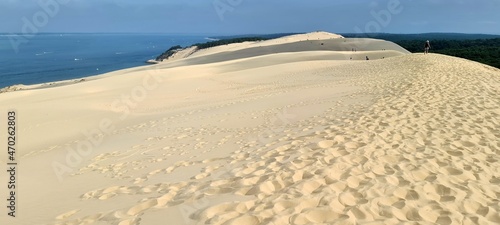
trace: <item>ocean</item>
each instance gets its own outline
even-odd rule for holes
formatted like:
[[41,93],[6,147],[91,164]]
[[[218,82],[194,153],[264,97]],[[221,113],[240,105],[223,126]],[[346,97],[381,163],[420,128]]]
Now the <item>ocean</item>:
[[172,46],[178,45],[185,46],[208,41],[205,36],[194,36],[158,34],[60,34],[50,33],[52,34],[39,34],[28,39],[27,43],[19,44],[17,53],[10,40],[14,37],[9,34],[0,34],[0,88],[18,84],[23,84],[27,85],[58,81],[85,77],[122,69],[145,65],[145,61],[155,58]]

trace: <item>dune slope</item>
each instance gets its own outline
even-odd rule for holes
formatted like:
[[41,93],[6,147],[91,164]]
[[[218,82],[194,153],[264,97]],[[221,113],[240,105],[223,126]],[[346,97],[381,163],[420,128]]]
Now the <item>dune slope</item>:
[[332,60],[337,53],[318,51],[309,52],[269,54],[208,63],[172,67],[162,64],[130,71],[124,76],[109,76],[68,86],[4,93],[0,95],[0,105],[17,110],[19,115],[19,143],[20,171],[19,204],[23,209],[16,220],[20,224],[162,224],[167,221],[172,224],[337,224],[399,224],[407,222],[427,224],[496,224],[500,222],[500,156],[500,92],[500,71],[471,61],[440,55],[407,54],[379,60],[362,61]]

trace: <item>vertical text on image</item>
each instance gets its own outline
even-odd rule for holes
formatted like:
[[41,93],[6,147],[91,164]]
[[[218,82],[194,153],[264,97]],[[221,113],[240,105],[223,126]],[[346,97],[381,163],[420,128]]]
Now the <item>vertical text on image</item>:
[[15,110],[11,110],[7,112],[7,166],[7,171],[6,169],[8,179],[7,188],[8,195],[7,202],[7,206],[8,211],[7,215],[12,217],[16,217],[17,197],[17,166],[16,149],[18,140],[17,127],[17,114]]

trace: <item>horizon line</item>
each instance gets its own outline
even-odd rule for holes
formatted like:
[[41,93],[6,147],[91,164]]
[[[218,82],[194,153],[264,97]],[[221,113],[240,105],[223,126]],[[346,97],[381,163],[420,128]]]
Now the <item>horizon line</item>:
[[[380,32],[361,33],[351,32],[334,32],[318,30],[319,31],[301,32],[287,32],[265,33],[258,33],[260,32],[252,33],[192,33],[178,33],[174,32],[170,33],[166,32],[40,32],[34,35],[43,34],[150,34],[173,35],[226,35],[230,36],[235,35],[261,35],[284,34],[302,34],[316,32],[326,32],[338,34],[356,34],[360,35],[377,34],[385,34],[408,35],[433,34],[453,34],[476,35],[483,35],[500,36],[500,34],[488,33],[479,33],[445,32],[432,32],[414,33]],[[0,35],[24,35],[23,33],[15,32],[0,32]]]

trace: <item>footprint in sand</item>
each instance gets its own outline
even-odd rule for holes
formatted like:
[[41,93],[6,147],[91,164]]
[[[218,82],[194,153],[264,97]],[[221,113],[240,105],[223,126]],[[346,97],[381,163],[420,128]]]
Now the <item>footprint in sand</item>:
[[158,200],[156,199],[150,199],[132,207],[127,211],[127,214],[131,216],[135,216],[138,215],[144,211],[149,209],[157,205],[158,204]]
[[81,210],[73,210],[68,212],[67,212],[60,215],[55,218],[58,220],[65,220],[69,218]]

